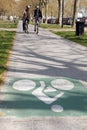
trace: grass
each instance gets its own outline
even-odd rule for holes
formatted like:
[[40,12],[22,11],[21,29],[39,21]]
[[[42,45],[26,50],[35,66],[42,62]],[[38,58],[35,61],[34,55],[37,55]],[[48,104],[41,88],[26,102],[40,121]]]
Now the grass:
[[[60,25],[56,24],[44,24],[44,23],[39,26],[46,29],[61,29]],[[64,26],[64,28],[71,28],[71,26]]]
[[15,22],[15,23],[8,20],[4,21],[6,20],[0,20],[0,28],[17,28],[17,26],[18,22]]
[[61,27],[57,24],[42,24],[39,26],[46,29],[48,28],[52,29],[51,28],[57,29],[55,28],[59,28]]
[[[0,31],[0,83],[1,85],[4,81],[4,75],[7,69],[7,67],[6,67],[9,55],[9,51],[10,51],[13,45],[13,43],[14,37],[16,32],[12,31]],[[4,28],[9,29],[17,28],[18,22],[14,22],[16,23],[6,20],[8,21],[4,20],[0,20],[0,28]]]
[[9,51],[10,51],[13,45],[14,35],[15,37],[15,32],[13,31],[0,31],[0,85],[3,81],[3,75],[6,70],[7,70],[6,66],[8,59],[9,55]]
[[0,85],[3,81],[3,75],[6,70],[7,70],[6,66],[8,59],[9,55],[9,51],[10,51],[13,45],[14,35],[15,37],[15,32],[11,31],[0,31]]
[[63,37],[66,39],[73,41],[82,45],[87,46],[87,33],[86,33],[82,36],[76,36],[75,32],[73,31],[68,31],[66,32],[63,31],[59,32],[54,32],[54,33]]

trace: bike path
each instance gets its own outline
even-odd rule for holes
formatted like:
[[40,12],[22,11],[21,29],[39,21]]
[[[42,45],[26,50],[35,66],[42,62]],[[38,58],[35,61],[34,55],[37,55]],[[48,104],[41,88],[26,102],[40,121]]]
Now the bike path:
[[[16,38],[14,44],[13,50],[12,50],[5,84],[1,92],[1,97],[0,110],[1,115],[3,115],[0,119],[2,120],[1,123],[5,125],[3,122],[6,118],[12,122],[16,122],[18,125],[18,121],[23,123],[24,124],[27,119],[27,123],[24,130],[28,129],[27,125],[30,120],[35,121],[35,119],[38,123],[38,127],[30,126],[29,127],[30,130],[33,129],[39,130],[40,121],[44,122],[44,119],[47,118],[47,122],[49,127],[45,128],[44,123],[42,123],[43,129],[48,129],[53,130],[55,126],[55,129],[55,130],[59,129],[72,129],[76,130],[75,122],[73,121],[78,120],[79,128],[87,129],[86,124],[83,120],[87,121],[86,117],[87,115],[87,52],[87,48],[64,39],[60,37],[55,35],[50,32],[43,29],[40,29],[39,35],[35,34],[34,30],[32,25],[29,26],[29,34],[23,33],[21,25],[23,24],[20,21],[18,28]],[[63,122],[64,128],[60,122],[58,127],[57,125],[59,118],[61,122],[67,120],[68,124]],[[1,130],[8,130],[7,126],[2,128]],[[51,122],[55,122],[55,125],[51,126]],[[10,124],[12,128],[15,124]],[[16,129],[14,130],[18,130],[19,125]],[[81,127],[81,120],[83,124]],[[19,130],[23,128],[20,126]],[[71,121],[72,118],[72,123]],[[21,118],[21,122],[20,121]]]
[[61,77],[63,78],[35,78],[32,79],[28,78],[16,78],[9,82],[9,83],[6,89],[5,87],[4,93],[4,97],[3,100],[4,100],[1,104],[0,109],[4,116],[23,117],[48,116],[52,117],[55,116],[87,116],[87,88],[80,82],[74,79],[65,78]]

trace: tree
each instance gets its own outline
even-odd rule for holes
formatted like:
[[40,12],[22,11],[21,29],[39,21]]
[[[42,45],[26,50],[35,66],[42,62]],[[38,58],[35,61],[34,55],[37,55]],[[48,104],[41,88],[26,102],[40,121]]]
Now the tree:
[[58,0],[58,9],[59,7],[58,17],[60,26],[63,27],[63,22],[64,10],[64,0]]
[[45,23],[47,23],[48,11],[48,4],[49,0],[38,0],[40,1],[40,5],[44,6],[45,8],[45,20],[46,18]]
[[74,4],[73,15],[73,21],[72,26],[75,26],[75,22],[77,13],[79,9],[79,2],[81,1],[77,0],[74,0]]
[[65,0],[65,5],[64,12],[64,16],[68,18],[71,17],[72,17],[73,9],[74,4],[73,0]]
[[60,21],[60,17],[61,11],[60,13],[61,9],[61,0],[57,0],[58,2],[58,23],[62,22]]
[[4,1],[0,0],[0,14],[3,15],[10,15],[15,13],[16,4],[15,0],[2,0]]

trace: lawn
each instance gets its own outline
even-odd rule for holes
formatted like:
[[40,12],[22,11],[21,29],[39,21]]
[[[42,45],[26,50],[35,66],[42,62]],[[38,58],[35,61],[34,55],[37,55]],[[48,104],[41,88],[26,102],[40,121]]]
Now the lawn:
[[6,21],[2,20],[0,20],[0,28],[16,28],[18,23],[19,22],[15,22],[15,23],[11,21],[7,20]]
[[[44,24],[44,23],[39,26],[46,29],[61,29],[60,25],[56,24]],[[64,26],[64,28],[71,28],[71,26]]]
[[[14,31],[9,31],[11,30],[7,31],[0,31],[0,84],[4,82],[3,81],[4,76],[3,76],[7,69],[7,64],[9,56],[9,52],[12,48],[13,44],[13,42],[16,32]],[[9,29],[17,28],[18,22],[14,22],[16,23],[6,20],[8,21],[4,20],[6,21],[3,20],[0,20],[0,28],[4,28]]]
[[13,41],[15,36],[15,32],[11,31],[0,31],[0,85],[3,81],[3,75],[4,73],[7,69],[6,65],[8,60],[9,55],[9,51],[10,51],[13,45]]
[[53,28],[56,29],[54,28],[59,28],[61,27],[57,24],[42,24],[39,26],[46,29],[47,28],[51,28],[49,29]]
[[55,32],[54,33],[63,37],[66,39],[70,40],[82,45],[87,46],[87,33],[85,32],[83,36],[76,36],[75,32],[73,31],[69,31],[63,32],[65,31],[57,32],[59,31]]

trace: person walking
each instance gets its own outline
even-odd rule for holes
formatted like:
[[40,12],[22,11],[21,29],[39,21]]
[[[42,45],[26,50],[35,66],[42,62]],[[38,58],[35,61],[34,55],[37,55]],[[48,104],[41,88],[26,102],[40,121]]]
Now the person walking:
[[[23,23],[22,27],[23,25],[23,31],[26,31],[25,25],[27,21],[27,24],[29,24],[30,18],[30,7],[31,6],[27,5],[23,13],[23,18],[22,16]],[[28,29],[27,27],[27,31],[28,33]]]

